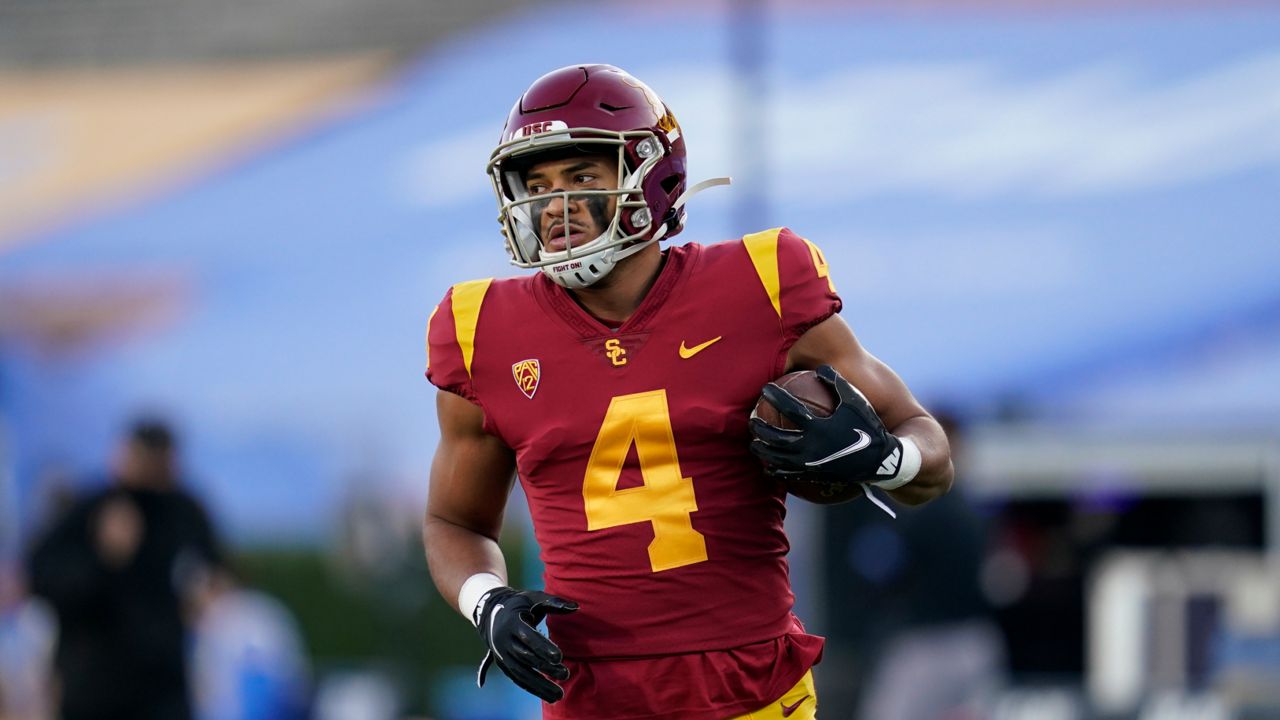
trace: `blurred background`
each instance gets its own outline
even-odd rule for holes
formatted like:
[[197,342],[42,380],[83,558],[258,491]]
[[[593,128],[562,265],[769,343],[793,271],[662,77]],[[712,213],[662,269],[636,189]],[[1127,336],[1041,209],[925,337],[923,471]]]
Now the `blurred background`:
[[[648,82],[677,113],[688,141],[692,180],[732,174],[734,186],[697,197],[680,241],[711,242],[785,224],[824,248],[853,329],[951,426],[959,475],[951,496],[892,521],[864,501],[831,508],[789,503],[798,613],[830,642],[817,675],[824,719],[1280,718],[1280,136],[1280,6],[1265,1],[1078,2],[758,0],[606,2],[343,0],[0,0],[0,718],[49,718],[51,613],[29,593],[22,560],[71,497],[105,486],[121,433],[139,413],[166,418],[178,435],[184,487],[202,502],[228,545],[244,592],[270,604],[267,634],[250,632],[223,664],[235,678],[200,717],[255,718],[244,688],[264,686],[263,656],[306,687],[306,715],[327,720],[537,718],[537,706],[507,683],[473,690],[481,642],[431,588],[417,535],[436,436],[433,391],[422,377],[425,321],[449,285],[462,279],[509,274],[484,165],[512,102],[541,73],[572,62],[615,63]],[[521,498],[514,497],[505,542],[517,582],[540,582]]]

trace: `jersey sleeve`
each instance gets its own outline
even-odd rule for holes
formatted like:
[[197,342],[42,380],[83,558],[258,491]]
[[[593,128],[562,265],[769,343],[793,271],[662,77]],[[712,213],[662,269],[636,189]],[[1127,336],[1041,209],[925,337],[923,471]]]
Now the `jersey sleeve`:
[[476,328],[480,306],[491,280],[487,279],[460,283],[450,288],[432,313],[428,321],[426,344],[427,360],[426,377],[435,386],[479,404],[472,380],[472,363],[474,352]]
[[787,349],[810,328],[825,320],[841,310],[842,302],[834,286],[825,257],[817,245],[786,228],[776,228],[745,236],[744,243],[760,282],[779,320],[783,336],[783,350]]

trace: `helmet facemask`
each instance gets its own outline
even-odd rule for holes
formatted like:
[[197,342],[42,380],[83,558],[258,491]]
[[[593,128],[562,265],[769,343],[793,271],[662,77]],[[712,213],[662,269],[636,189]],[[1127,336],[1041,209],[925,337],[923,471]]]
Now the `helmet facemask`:
[[[655,133],[645,130],[615,132],[596,129],[564,128],[504,142],[494,152],[487,167],[499,203],[499,219],[514,266],[539,269],[565,288],[589,287],[609,273],[618,261],[634,253],[666,234],[667,222],[655,229],[655,218],[645,198],[644,180],[670,149]],[[615,154],[618,171],[615,189],[566,190],[530,195],[524,177],[525,171],[532,163],[577,154]],[[559,197],[563,206],[566,247],[562,250],[546,250],[541,239],[540,207]],[[584,205],[603,230],[598,236],[574,245],[569,238],[571,202]],[[612,214],[592,210],[612,198],[615,202]]]

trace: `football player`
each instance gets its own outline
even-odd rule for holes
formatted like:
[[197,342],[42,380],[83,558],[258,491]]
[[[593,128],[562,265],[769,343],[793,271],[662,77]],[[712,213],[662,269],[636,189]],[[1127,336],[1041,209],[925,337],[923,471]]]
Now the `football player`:
[[[452,286],[428,321],[428,378],[436,387],[441,439],[432,467],[424,537],[431,574],[440,592],[475,624],[487,648],[478,680],[496,665],[518,685],[544,700],[544,718],[606,719],[814,718],[817,703],[810,669],[821,657],[824,639],[806,633],[793,613],[783,525],[786,476],[796,473],[878,485],[904,504],[918,504],[947,491],[953,476],[946,436],[892,370],[862,348],[838,314],[842,306],[820,248],[787,229],[769,229],[715,245],[660,246],[682,230],[687,197],[685,140],[673,114],[651,88],[614,66],[563,67],[538,79],[516,102],[488,164],[508,250],[516,266],[537,271],[519,278],[472,280]],[[545,592],[509,588],[499,537],[504,507],[517,476],[527,498],[546,569]],[[794,369],[814,369],[840,400],[831,417],[818,417],[770,381]],[[776,428],[750,416],[761,391],[797,429]],[[550,638],[534,629],[546,618]]]

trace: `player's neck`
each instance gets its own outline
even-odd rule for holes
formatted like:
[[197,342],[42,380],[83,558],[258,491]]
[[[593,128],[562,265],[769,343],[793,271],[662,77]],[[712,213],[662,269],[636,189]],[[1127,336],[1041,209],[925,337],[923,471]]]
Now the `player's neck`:
[[665,258],[656,242],[639,252],[622,260],[607,276],[593,286],[569,291],[575,300],[590,314],[605,324],[615,327],[626,321],[637,309],[658,277]]

